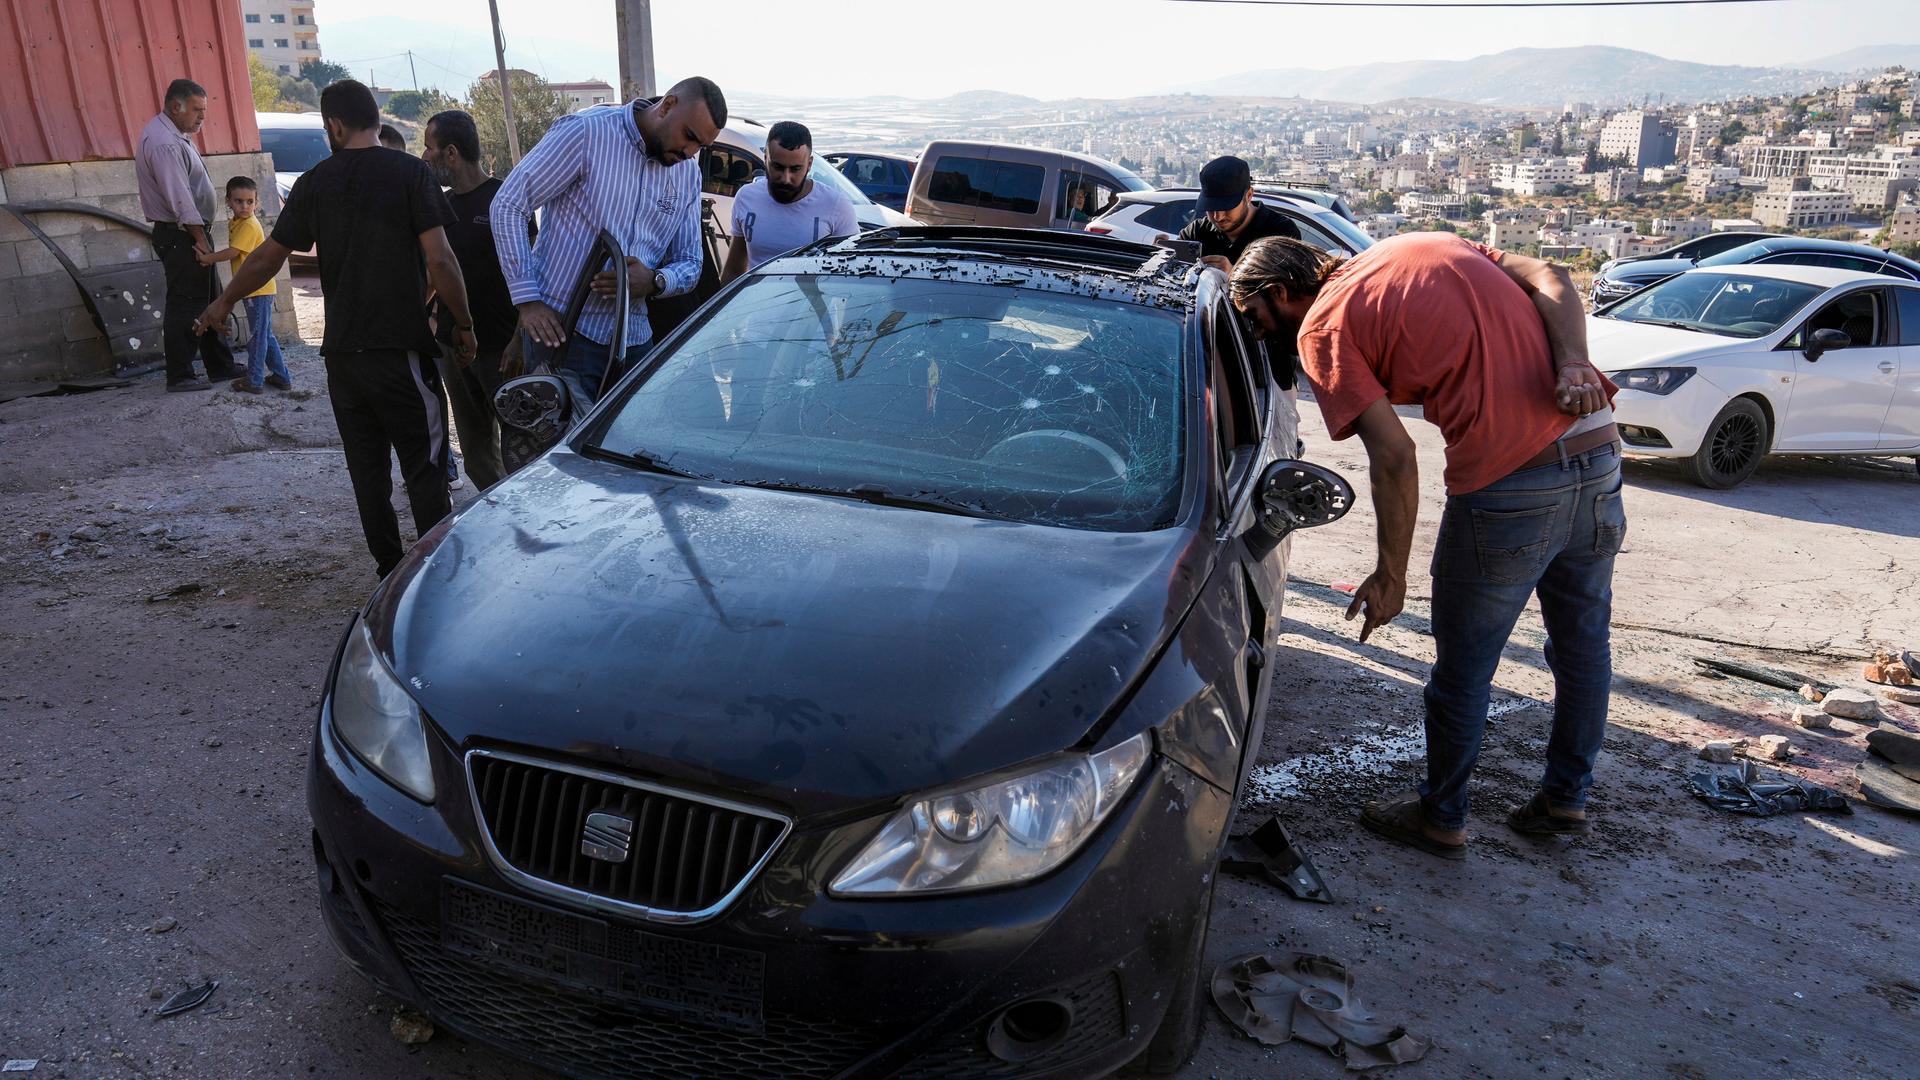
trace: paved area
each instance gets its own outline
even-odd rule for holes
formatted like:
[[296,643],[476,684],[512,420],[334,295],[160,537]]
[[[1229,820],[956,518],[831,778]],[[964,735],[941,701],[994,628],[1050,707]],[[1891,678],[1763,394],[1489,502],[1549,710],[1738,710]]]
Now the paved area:
[[[1695,746],[1709,736],[1788,733],[1803,752],[1788,770],[1849,791],[1863,727],[1814,734],[1791,728],[1789,698],[1750,684],[1701,678],[1688,657],[1705,654],[1755,660],[1851,683],[1871,645],[1919,635],[1920,482],[1909,462],[1775,461],[1733,494],[1689,488],[1671,466],[1629,465],[1629,541],[1618,570],[1617,702],[1595,798],[1593,837],[1540,845],[1507,834],[1499,818],[1536,780],[1551,700],[1536,617],[1527,617],[1499,673],[1493,726],[1474,802],[1476,855],[1461,866],[1381,845],[1353,821],[1359,802],[1417,778],[1420,682],[1431,655],[1421,583],[1406,615],[1362,647],[1327,583],[1360,580],[1372,561],[1372,517],[1364,502],[1345,522],[1298,538],[1276,699],[1245,817],[1280,813],[1319,862],[1339,902],[1318,907],[1233,877],[1221,882],[1208,958],[1216,963],[1259,950],[1312,950],[1348,960],[1376,1012],[1436,1041],[1428,1060],[1404,1071],[1437,1077],[1905,1077],[1920,1048],[1920,949],[1910,931],[1920,895],[1920,824],[1861,806],[1856,814],[1749,820],[1716,813],[1685,794]],[[387,1034],[392,1007],[335,958],[315,911],[301,778],[320,681],[341,625],[373,585],[323,391],[312,397],[162,394],[156,376],[125,390],[0,404],[0,921],[0,1058],[41,1058],[36,1077],[517,1077],[527,1071],[446,1034],[411,1048]],[[1337,1076],[1340,1063],[1310,1046],[1259,1047],[1214,1016],[1189,1077]],[[1416,424],[1428,494],[1415,564],[1430,550],[1439,497],[1436,433]],[[1331,446],[1307,406],[1309,456],[1365,480],[1357,445]],[[206,976],[221,982],[207,1006],[156,1021],[158,998]],[[301,390],[324,387],[318,359],[305,347],[290,357]],[[1920,710],[1888,706],[1896,721],[1920,730]]]

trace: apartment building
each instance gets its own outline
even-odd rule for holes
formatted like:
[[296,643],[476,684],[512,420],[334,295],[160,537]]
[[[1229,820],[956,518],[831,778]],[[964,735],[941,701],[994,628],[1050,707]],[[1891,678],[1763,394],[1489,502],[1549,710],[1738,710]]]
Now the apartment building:
[[1675,244],[1707,234],[1711,231],[1711,220],[1703,217],[1690,217],[1688,218],[1654,218],[1651,223],[1654,232],[1665,236],[1669,242]]
[[1672,131],[1655,115],[1639,109],[1617,113],[1609,118],[1599,134],[1598,151],[1601,156],[1625,160],[1636,168],[1665,165],[1673,160],[1674,139]]
[[1890,242],[1897,245],[1920,244],[1920,203],[1907,202],[1896,208],[1887,223]]
[[1920,157],[1912,154],[1912,148],[1903,146],[1883,146],[1868,154],[1816,154],[1809,159],[1808,172],[1813,187],[1828,191],[1844,191],[1851,196],[1854,206],[1865,212],[1881,213],[1894,205],[1900,193],[1920,186]]
[[1575,184],[1579,173],[1579,166],[1569,159],[1553,158],[1529,158],[1498,163],[1493,166],[1491,179],[1494,189],[1524,196],[1548,195],[1558,186]]
[[1775,144],[1748,148],[1745,157],[1744,175],[1765,179],[1808,175],[1809,164],[1814,154],[1820,152],[1818,148],[1812,146]]
[[1442,218],[1447,219],[1465,218],[1465,199],[1461,195],[1450,193],[1407,192],[1400,197],[1398,204],[1400,213],[1414,219]]
[[1542,233],[1541,224],[1537,221],[1496,220],[1488,221],[1486,232],[1486,245],[1498,249],[1512,249],[1539,242]]
[[1852,195],[1844,191],[1762,191],[1754,196],[1753,210],[1755,219],[1762,225],[1778,228],[1803,229],[1824,227],[1844,223],[1854,205]]
[[567,100],[570,112],[575,112],[592,106],[617,102],[618,98],[612,86],[603,80],[589,80],[582,82],[551,83],[549,88]]
[[1597,197],[1606,201],[1617,201],[1635,194],[1639,191],[1641,177],[1639,171],[1631,168],[1613,168],[1594,174],[1593,178],[1594,190]]
[[269,68],[280,74],[297,75],[304,64],[322,58],[314,12],[314,0],[240,0],[245,44],[249,52],[260,57]]
[[1694,201],[1710,201],[1736,192],[1740,171],[1737,167],[1700,165],[1689,172],[1687,180],[1687,194]]

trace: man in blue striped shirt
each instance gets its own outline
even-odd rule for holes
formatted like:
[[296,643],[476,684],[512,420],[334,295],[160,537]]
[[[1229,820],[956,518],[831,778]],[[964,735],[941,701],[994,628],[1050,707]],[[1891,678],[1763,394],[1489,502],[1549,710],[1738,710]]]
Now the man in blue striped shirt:
[[[664,97],[616,106],[598,106],[559,119],[508,176],[492,202],[490,215],[500,265],[518,313],[528,370],[545,363],[568,385],[579,409],[597,399],[614,335],[623,334],[631,358],[651,339],[646,299],[682,294],[696,287],[702,271],[700,150],[716,138],[728,115],[722,91],[710,80],[694,76],[677,83]],[[627,327],[616,327],[613,271],[601,271],[569,341],[560,317],[591,247],[603,228],[618,239],[625,253],[631,301]],[[536,209],[544,209],[536,242],[528,242],[528,226]]]

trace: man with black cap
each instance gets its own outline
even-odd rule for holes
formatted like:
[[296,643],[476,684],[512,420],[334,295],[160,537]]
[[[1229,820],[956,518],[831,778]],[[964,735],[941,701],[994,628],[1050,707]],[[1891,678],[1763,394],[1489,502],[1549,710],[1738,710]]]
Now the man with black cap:
[[1247,246],[1259,238],[1274,237],[1300,239],[1298,228],[1287,216],[1254,199],[1250,166],[1242,158],[1224,155],[1208,162],[1200,172],[1199,214],[1178,234],[1181,240],[1200,242],[1201,262],[1231,274],[1233,266]]

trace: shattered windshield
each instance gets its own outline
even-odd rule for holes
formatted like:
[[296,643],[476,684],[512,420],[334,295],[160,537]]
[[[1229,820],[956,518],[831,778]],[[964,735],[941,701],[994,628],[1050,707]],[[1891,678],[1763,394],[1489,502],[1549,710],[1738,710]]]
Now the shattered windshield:
[[1638,293],[1598,313],[1603,317],[1632,322],[1650,323],[1740,338],[1756,338],[1772,333],[1825,289],[1821,287],[1782,279],[1741,276],[1697,270],[1677,275]]
[[1182,484],[1183,321],[1172,311],[1033,289],[946,280],[795,274],[754,279],[667,356],[621,400],[592,449],[723,482],[804,489],[1025,522],[1110,531],[1139,531],[1172,524]]

